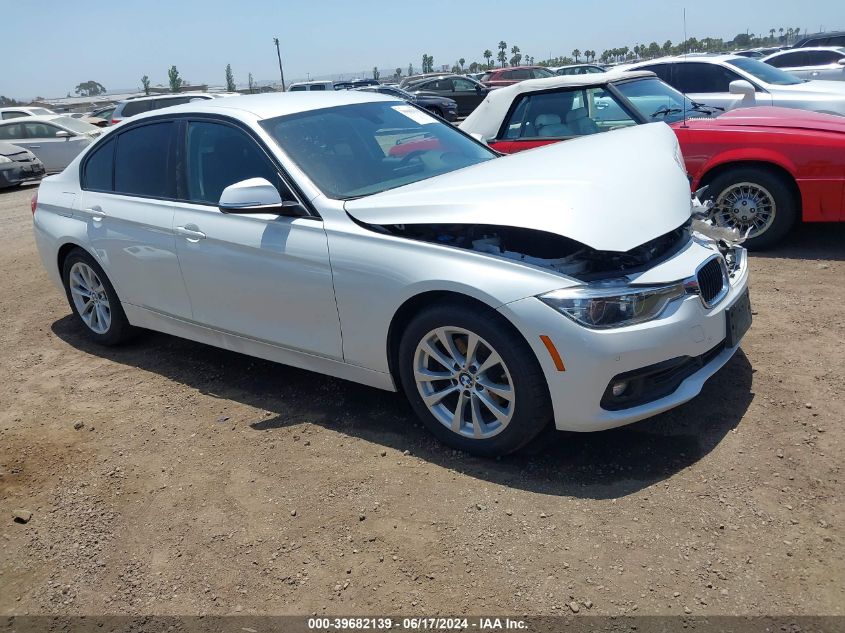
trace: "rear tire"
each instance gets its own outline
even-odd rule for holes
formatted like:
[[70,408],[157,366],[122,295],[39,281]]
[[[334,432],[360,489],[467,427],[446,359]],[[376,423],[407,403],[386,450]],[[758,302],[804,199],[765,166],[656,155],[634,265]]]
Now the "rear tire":
[[87,337],[98,344],[109,346],[120,344],[134,335],[134,329],[129,323],[115,290],[101,267],[92,256],[80,248],[76,248],[68,254],[63,263],[62,278],[68,301],[73,312],[79,320]]
[[507,455],[525,446],[553,420],[552,407],[545,378],[534,353],[517,331],[500,315],[488,309],[450,304],[437,304],[423,311],[412,320],[403,334],[398,351],[398,366],[403,389],[414,411],[430,431],[448,446],[477,455],[488,457]]
[[793,191],[784,178],[771,171],[757,167],[735,167],[719,175],[709,184],[707,195],[714,203],[711,216],[717,225],[737,229],[743,234],[751,226],[751,232],[744,245],[750,249],[759,250],[770,248],[780,242],[789,232],[798,218],[800,205]]

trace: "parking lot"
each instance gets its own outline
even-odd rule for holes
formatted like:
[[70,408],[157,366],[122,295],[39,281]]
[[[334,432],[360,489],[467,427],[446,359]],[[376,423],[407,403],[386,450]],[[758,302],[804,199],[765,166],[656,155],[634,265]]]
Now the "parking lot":
[[[422,429],[401,396],[158,334],[148,334],[121,348],[98,348],[87,342],[60,292],[49,282],[33,246],[29,201],[34,188],[0,192],[0,258],[3,274],[0,389],[0,611],[6,613],[298,613],[389,613],[684,614],[844,614],[845,565],[842,457],[845,411],[845,225],[801,226],[779,250],[752,256],[751,296],[756,318],[741,352],[707,384],[701,396],[674,411],[622,429],[587,435],[550,433],[516,457],[487,461],[445,449]],[[12,522],[14,511],[31,511],[28,523]]]

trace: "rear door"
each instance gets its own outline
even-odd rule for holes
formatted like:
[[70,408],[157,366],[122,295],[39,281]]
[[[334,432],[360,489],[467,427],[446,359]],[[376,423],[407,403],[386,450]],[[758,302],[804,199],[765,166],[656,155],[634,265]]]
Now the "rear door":
[[83,159],[81,170],[81,200],[73,214],[86,222],[90,243],[123,302],[179,318],[191,318],[190,305],[178,265],[173,227],[176,161],[174,150],[177,122],[154,120],[109,135]]
[[296,200],[270,156],[248,132],[233,123],[218,119],[188,120],[183,144],[185,172],[175,222],[180,266],[191,301],[194,321],[205,326],[291,349],[336,359],[342,359],[340,328],[334,294],[327,239],[322,220],[316,217],[289,217],[273,214],[240,214],[222,213],[217,206],[225,186],[250,178],[266,178],[278,188],[283,199]]
[[830,50],[828,51],[808,51],[809,75],[803,78],[811,79],[832,80],[845,80],[845,66],[837,63],[845,57],[845,53]]

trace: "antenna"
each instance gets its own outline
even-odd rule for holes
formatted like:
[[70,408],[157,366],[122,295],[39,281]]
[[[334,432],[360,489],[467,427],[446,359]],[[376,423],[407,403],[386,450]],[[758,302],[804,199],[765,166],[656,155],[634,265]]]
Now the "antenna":
[[[686,9],[684,6],[683,11],[683,22],[684,42],[685,56],[689,54],[689,47],[687,35],[686,16]],[[682,127],[687,127],[687,109],[686,104],[687,98],[686,94],[682,91],[682,97],[683,119]]]

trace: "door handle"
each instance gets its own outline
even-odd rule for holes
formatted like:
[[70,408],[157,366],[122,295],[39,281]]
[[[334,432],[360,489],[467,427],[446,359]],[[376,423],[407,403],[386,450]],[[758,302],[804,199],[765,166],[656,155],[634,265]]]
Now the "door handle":
[[37,149],[41,147],[40,145],[29,145],[26,147]]
[[92,220],[96,222],[102,221],[106,217],[106,213],[98,206],[94,206],[89,208],[85,208],[84,211],[88,213],[92,216]]
[[206,234],[200,231],[193,225],[187,226],[177,226],[174,231],[179,235],[186,237],[189,241],[194,242],[206,238]]

